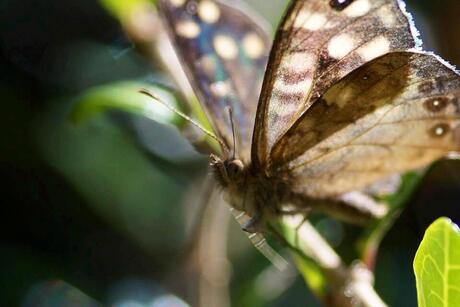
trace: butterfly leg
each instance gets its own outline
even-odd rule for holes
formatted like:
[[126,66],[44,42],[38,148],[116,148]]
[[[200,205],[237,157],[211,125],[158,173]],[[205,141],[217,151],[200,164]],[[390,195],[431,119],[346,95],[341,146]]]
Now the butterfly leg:
[[285,216],[294,215],[303,214],[307,216],[312,210],[312,208],[308,207],[304,207],[306,208],[298,208],[290,209],[292,208],[286,209],[281,209],[277,211],[277,214],[281,216]]
[[242,224],[242,228],[245,232],[253,234],[254,233],[258,233],[262,232],[263,228],[261,216],[255,216],[251,218],[243,225]]
[[297,249],[300,244],[300,240],[299,233],[300,229],[308,219],[308,215],[305,215],[303,219],[295,228],[295,238],[294,243],[295,241],[295,246]]
[[339,202],[341,202],[349,208],[354,211],[360,214],[367,216],[371,219],[377,219],[381,218],[386,215],[388,211],[388,207],[383,203],[378,202],[374,198],[367,194],[359,191],[354,191],[343,194],[337,198]]
[[324,199],[310,198],[304,195],[294,194],[290,200],[297,208],[309,208],[313,211],[324,212],[340,220],[354,224],[366,224],[382,217],[387,213],[388,208],[383,204],[376,201],[368,195],[362,192],[354,191],[332,198]]

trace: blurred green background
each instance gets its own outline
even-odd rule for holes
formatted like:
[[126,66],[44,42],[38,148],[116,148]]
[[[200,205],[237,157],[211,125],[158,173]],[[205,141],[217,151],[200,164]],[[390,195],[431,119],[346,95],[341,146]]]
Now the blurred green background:
[[[84,0],[0,0],[0,70],[1,74],[0,153],[2,239],[0,245],[0,306],[184,306],[197,304],[197,278],[188,265],[194,226],[200,214],[201,203],[197,196],[202,190],[207,168],[207,157],[195,151],[173,126],[118,111],[98,115],[79,125],[72,124],[68,116],[76,102],[93,87],[107,85],[106,92],[117,91],[114,82],[130,81],[171,85],[168,76],[139,52],[127,38],[119,22],[96,1]],[[415,284],[412,269],[412,260],[425,228],[439,216],[447,216],[460,223],[460,161],[442,161],[433,166],[396,224],[383,241],[376,268],[376,289],[390,306],[416,306]],[[236,223],[230,220],[228,241],[223,241],[229,252],[222,265],[227,277],[215,282],[230,290],[224,301],[234,306],[317,306],[315,299],[297,275],[278,276],[271,270],[270,263],[253,248]],[[410,0],[408,4],[427,48],[435,51],[453,64],[460,65],[460,2],[456,0]],[[317,227],[346,256],[359,229],[324,218],[315,221]],[[286,1],[250,0],[249,4],[275,27]]]

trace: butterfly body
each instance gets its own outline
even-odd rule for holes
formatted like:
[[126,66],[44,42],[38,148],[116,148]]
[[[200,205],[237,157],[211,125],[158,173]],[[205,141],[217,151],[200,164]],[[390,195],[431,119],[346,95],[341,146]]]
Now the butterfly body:
[[224,160],[212,154],[210,164],[216,179],[219,184],[223,189],[226,195],[226,199],[229,204],[238,211],[245,212],[249,217],[253,218],[252,223],[258,223],[264,219],[279,215],[281,212],[280,204],[284,203],[288,198],[289,189],[289,185],[278,177],[271,178],[266,176],[256,169],[251,165],[245,166],[241,160],[233,158]]
[[332,198],[314,198],[292,190],[292,179],[287,171],[279,170],[268,176],[253,164],[245,166],[242,160],[232,157],[223,159],[211,153],[210,166],[215,179],[224,192],[224,197],[228,204],[239,212],[243,212],[249,220],[242,226],[246,231],[252,233],[265,231],[265,222],[272,220],[280,216],[302,213],[307,213],[313,209],[323,211],[344,221],[356,224],[363,224],[386,213],[386,207],[373,202],[371,198],[367,198],[362,195],[358,195],[358,199],[354,197],[342,198],[338,197]]
[[[349,219],[380,216],[385,212],[368,197],[354,193],[389,175],[424,166],[460,148],[460,77],[454,68],[438,57],[422,50],[412,21],[401,0],[295,0],[291,2],[277,31],[273,45],[262,27],[242,9],[211,0],[159,0],[159,7],[189,79],[222,145],[222,155],[211,154],[211,167],[230,204],[251,217],[256,224],[280,214],[318,209]],[[234,116],[229,116],[229,108]]]

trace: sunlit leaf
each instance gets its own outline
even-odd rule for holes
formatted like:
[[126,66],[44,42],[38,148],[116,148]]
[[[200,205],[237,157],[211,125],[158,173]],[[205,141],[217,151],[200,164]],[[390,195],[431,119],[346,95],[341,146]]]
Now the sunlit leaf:
[[305,281],[313,293],[320,297],[324,296],[326,287],[326,280],[324,275],[322,271],[311,259],[303,257],[298,256],[296,259],[297,268],[303,277]]
[[144,88],[148,89],[161,99],[173,107],[177,108],[178,104],[173,94],[161,87],[133,82],[121,82],[93,88],[85,92],[77,101],[71,114],[71,118],[74,123],[80,123],[100,113],[112,110],[126,111],[150,118],[158,122],[177,124],[181,122],[181,118],[156,101],[140,93],[139,89]]
[[[172,108],[180,111],[179,104],[174,94],[168,90],[160,86],[136,82],[119,82],[111,84],[97,87],[88,90],[78,98],[70,114],[70,118],[76,125],[99,114],[109,111],[121,111],[128,112],[139,115],[163,124],[171,124],[179,128],[183,128],[184,118],[171,110]],[[194,144],[201,147],[211,148],[219,153],[219,144],[205,134],[200,138],[196,138]],[[201,121],[204,115],[203,113],[194,120],[207,130],[210,131],[209,123]],[[142,89],[146,89],[156,97],[169,106],[169,108],[156,100],[146,95],[139,92]],[[193,112],[195,116],[197,112]]]
[[419,307],[435,307],[460,306],[460,232],[459,227],[446,218],[440,218],[428,227],[428,228],[416,254],[414,261],[414,269],[416,277]]
[[119,19],[124,20],[129,17],[132,13],[140,7],[149,5],[156,1],[142,0],[100,0],[101,5],[113,15]]

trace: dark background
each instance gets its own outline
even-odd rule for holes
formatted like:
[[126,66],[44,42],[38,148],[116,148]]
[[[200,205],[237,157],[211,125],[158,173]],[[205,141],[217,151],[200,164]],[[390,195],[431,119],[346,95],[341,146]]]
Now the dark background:
[[[55,0],[1,0],[0,5],[0,101],[0,175],[1,181],[0,306],[34,306],[35,302],[46,301],[52,306],[66,306],[69,299],[77,305],[92,305],[95,300],[105,305],[124,306],[122,302],[147,302],[171,293],[187,299],[182,291],[187,282],[177,271],[180,266],[190,229],[186,200],[200,187],[198,183],[206,171],[206,157],[191,152],[177,160],[168,159],[149,147],[161,151],[161,132],[166,128],[142,119],[117,113],[109,116],[99,116],[80,126],[74,126],[68,120],[68,115],[77,97],[90,87],[120,80],[151,80],[159,75],[130,44],[117,20],[110,16],[98,2],[86,0],[59,1]],[[385,239],[377,262],[376,289],[391,306],[416,306],[415,285],[412,269],[412,259],[426,227],[439,216],[447,216],[460,223],[460,161],[443,161],[434,165],[414,195],[406,210]],[[459,25],[460,3],[456,0],[413,0],[408,3],[428,49],[434,50],[451,63],[460,65],[460,29]],[[232,243],[229,248],[232,262],[231,298],[234,305],[245,305],[244,289],[269,263],[250,246],[236,225],[232,224]],[[269,306],[310,306],[311,297],[299,276],[287,291],[269,302]],[[254,0],[251,5],[275,25],[281,13],[260,1]],[[342,231],[356,231],[340,224]]]

